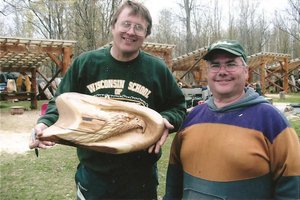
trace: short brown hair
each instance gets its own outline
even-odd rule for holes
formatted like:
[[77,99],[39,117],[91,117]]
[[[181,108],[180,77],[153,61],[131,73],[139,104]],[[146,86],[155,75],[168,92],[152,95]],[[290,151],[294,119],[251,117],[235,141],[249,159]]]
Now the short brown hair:
[[142,4],[133,0],[126,0],[116,11],[113,16],[111,23],[111,26],[114,27],[117,21],[120,14],[123,10],[123,9],[127,7],[132,9],[131,13],[129,14],[135,15],[139,15],[143,17],[148,23],[148,25],[146,35],[147,36],[151,34],[152,22],[152,18],[148,9]]

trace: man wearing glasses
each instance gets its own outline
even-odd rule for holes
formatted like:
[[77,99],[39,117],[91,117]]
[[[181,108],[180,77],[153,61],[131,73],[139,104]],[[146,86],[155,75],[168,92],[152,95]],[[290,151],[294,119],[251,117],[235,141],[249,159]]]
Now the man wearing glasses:
[[245,84],[248,78],[247,57],[243,48],[237,41],[225,40],[214,43],[208,48],[208,52],[204,57],[208,64],[207,79],[212,95],[205,103],[194,108],[187,117],[174,139],[171,149],[167,177],[165,200],[174,199],[300,199],[300,192],[299,188],[300,182],[300,147],[299,140],[294,129],[290,127],[287,120],[282,113],[270,104],[252,88],[246,88]]
[[[186,110],[185,105],[185,99],[172,74],[162,59],[155,57],[140,50],[145,38],[151,33],[152,21],[149,11],[142,4],[132,1],[124,1],[114,15],[111,23],[113,39],[112,46],[84,53],[75,59],[72,65],[64,77],[56,93],[56,97],[60,94],[66,92],[77,92],[102,97],[108,97],[112,99],[133,102],[150,108],[160,113],[164,119],[165,129],[161,139],[151,146],[142,151],[116,155],[97,152],[79,147],[77,148],[77,152],[80,163],[79,163],[76,174],[77,194],[77,199],[87,199],[91,200],[100,199],[157,199],[157,189],[158,183],[157,166],[157,162],[161,155],[161,147],[164,143],[169,133],[169,130],[176,131],[179,127],[184,119]],[[54,123],[58,119],[58,115],[54,100],[50,101],[45,115],[39,119],[35,129],[37,136],[41,135],[43,130]],[[34,148],[45,148],[55,144],[45,141],[33,140],[29,147]]]

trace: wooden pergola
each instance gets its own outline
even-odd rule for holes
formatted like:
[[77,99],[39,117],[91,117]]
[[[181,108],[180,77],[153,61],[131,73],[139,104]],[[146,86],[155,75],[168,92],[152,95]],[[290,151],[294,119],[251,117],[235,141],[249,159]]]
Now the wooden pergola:
[[[37,108],[37,73],[48,83],[42,88],[42,93],[59,74],[64,75],[70,65],[73,54],[72,52],[76,41],[19,38],[3,37],[0,36],[0,66],[1,72],[10,72],[31,73],[31,77],[32,87],[30,92],[1,93],[1,99],[31,99],[31,108]],[[248,57],[248,62],[250,75],[249,82],[259,81],[261,85],[263,93],[272,85],[281,91],[289,92],[289,86],[295,87],[299,90],[296,85],[289,82],[289,75],[294,71],[300,69],[300,60],[297,59],[289,61],[289,54],[284,54],[261,52]],[[202,86],[207,86],[207,82],[205,73],[207,68],[206,62],[202,58],[207,52],[207,47],[201,48],[173,59],[172,60],[173,51],[176,45],[145,42],[142,47],[144,51],[164,59],[171,71],[176,75],[177,81],[182,83],[185,87]],[[56,73],[50,80],[38,69],[50,62],[54,62],[56,67]],[[190,73],[193,75],[193,81],[186,82],[185,76]],[[282,82],[282,86],[278,84],[278,80]]]
[[[266,93],[268,88],[272,86],[275,87],[277,91],[283,91],[287,94],[290,90],[289,83],[289,76],[291,72],[297,68],[292,66],[289,60],[290,56],[289,54],[285,54],[266,52],[261,52],[256,54],[255,54],[248,57],[248,64],[250,68],[249,73],[250,74],[249,81],[250,83],[255,81],[260,83],[262,91],[262,93]],[[256,81],[255,77],[256,75]]]
[[188,87],[192,87],[193,84],[187,82],[184,78],[188,73],[192,73],[194,79],[195,85],[207,85],[207,82],[205,76],[206,67],[207,69],[206,63],[202,58],[207,52],[207,47],[204,47],[178,57],[174,59],[173,58],[173,63],[171,68],[172,72],[182,72],[177,74],[176,75],[177,80],[183,84],[183,86]]
[[280,82],[281,82],[285,73],[289,77],[288,81],[289,91],[300,91],[300,89],[296,82],[298,80],[295,80],[294,74],[300,73],[300,59],[298,58],[297,58],[289,61],[288,65],[287,74],[283,64],[281,63],[277,63],[279,64],[272,65],[267,68],[268,73],[272,81],[271,84],[267,85],[266,88],[267,90],[270,86],[274,85],[279,90],[283,90],[283,88],[279,85],[275,83]]
[[170,69],[172,66],[172,62],[173,64],[172,57],[173,51],[175,47],[175,45],[165,44],[154,43],[144,42],[144,44],[142,46],[142,50],[143,50],[149,53],[159,57],[163,59],[165,59],[164,60]]
[[[10,72],[31,73],[31,92],[20,92],[6,93],[8,92],[1,93],[1,99],[31,99],[31,108],[36,110],[37,106],[37,73],[45,80],[47,84],[42,90],[43,91],[47,88],[56,77],[60,74],[64,75],[70,65],[73,54],[73,48],[76,42],[77,41],[61,40],[35,39],[25,38],[20,38],[4,37],[0,36],[0,66],[1,72]],[[49,81],[46,77],[39,69],[41,67],[50,62],[50,61],[54,62],[57,69],[55,74]]]
[[[290,55],[277,53],[262,52],[249,56],[248,55],[249,77],[248,83],[259,82],[262,88],[264,94],[271,85],[276,87],[279,91],[283,91],[287,93],[290,91],[290,86],[295,87],[300,91],[300,89],[292,83],[289,82],[289,75],[295,70],[299,69],[300,61],[299,59],[297,59],[290,61],[289,60]],[[178,57],[173,60],[172,68],[171,68],[173,72],[180,72],[177,76],[177,80],[181,82],[185,87],[191,87],[195,85],[200,86],[206,86],[207,82],[205,74],[207,68],[207,64],[202,58],[207,52],[207,47],[204,47]],[[193,74],[194,82],[193,84],[186,82],[184,78],[189,72]],[[281,80],[283,86],[276,84],[277,80]]]

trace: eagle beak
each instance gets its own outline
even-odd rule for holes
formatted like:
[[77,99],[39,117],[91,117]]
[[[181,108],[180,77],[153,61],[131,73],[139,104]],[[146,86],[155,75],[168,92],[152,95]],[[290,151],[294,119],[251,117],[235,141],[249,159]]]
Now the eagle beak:
[[144,121],[145,120],[139,119],[138,120],[137,124],[138,126],[142,131],[142,133],[144,133],[146,129],[146,125]]

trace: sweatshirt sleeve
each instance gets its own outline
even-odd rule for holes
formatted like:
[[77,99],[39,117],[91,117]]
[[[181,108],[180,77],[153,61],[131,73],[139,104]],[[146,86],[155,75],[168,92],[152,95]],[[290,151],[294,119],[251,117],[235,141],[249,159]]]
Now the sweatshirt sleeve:
[[164,98],[165,103],[163,103],[164,107],[164,108],[160,113],[163,117],[167,119],[174,127],[173,132],[176,132],[180,127],[182,123],[186,116],[186,105],[185,98],[174,77],[169,70],[170,69],[166,69],[166,83],[167,84],[160,86],[164,88]]
[[294,129],[290,127],[287,127],[275,138],[272,144],[270,144],[270,152],[271,166],[271,170],[275,184],[275,199],[300,199],[300,147],[299,140],[296,133]]
[[274,199],[300,199],[300,146],[299,139],[296,133],[295,129],[292,128],[283,113],[273,106],[269,104],[261,104],[261,107],[258,107],[258,111],[261,115],[257,121],[257,124],[259,124],[258,129],[263,133],[268,150],[268,160],[270,168],[270,172],[272,176],[272,180],[274,189],[273,194]]

